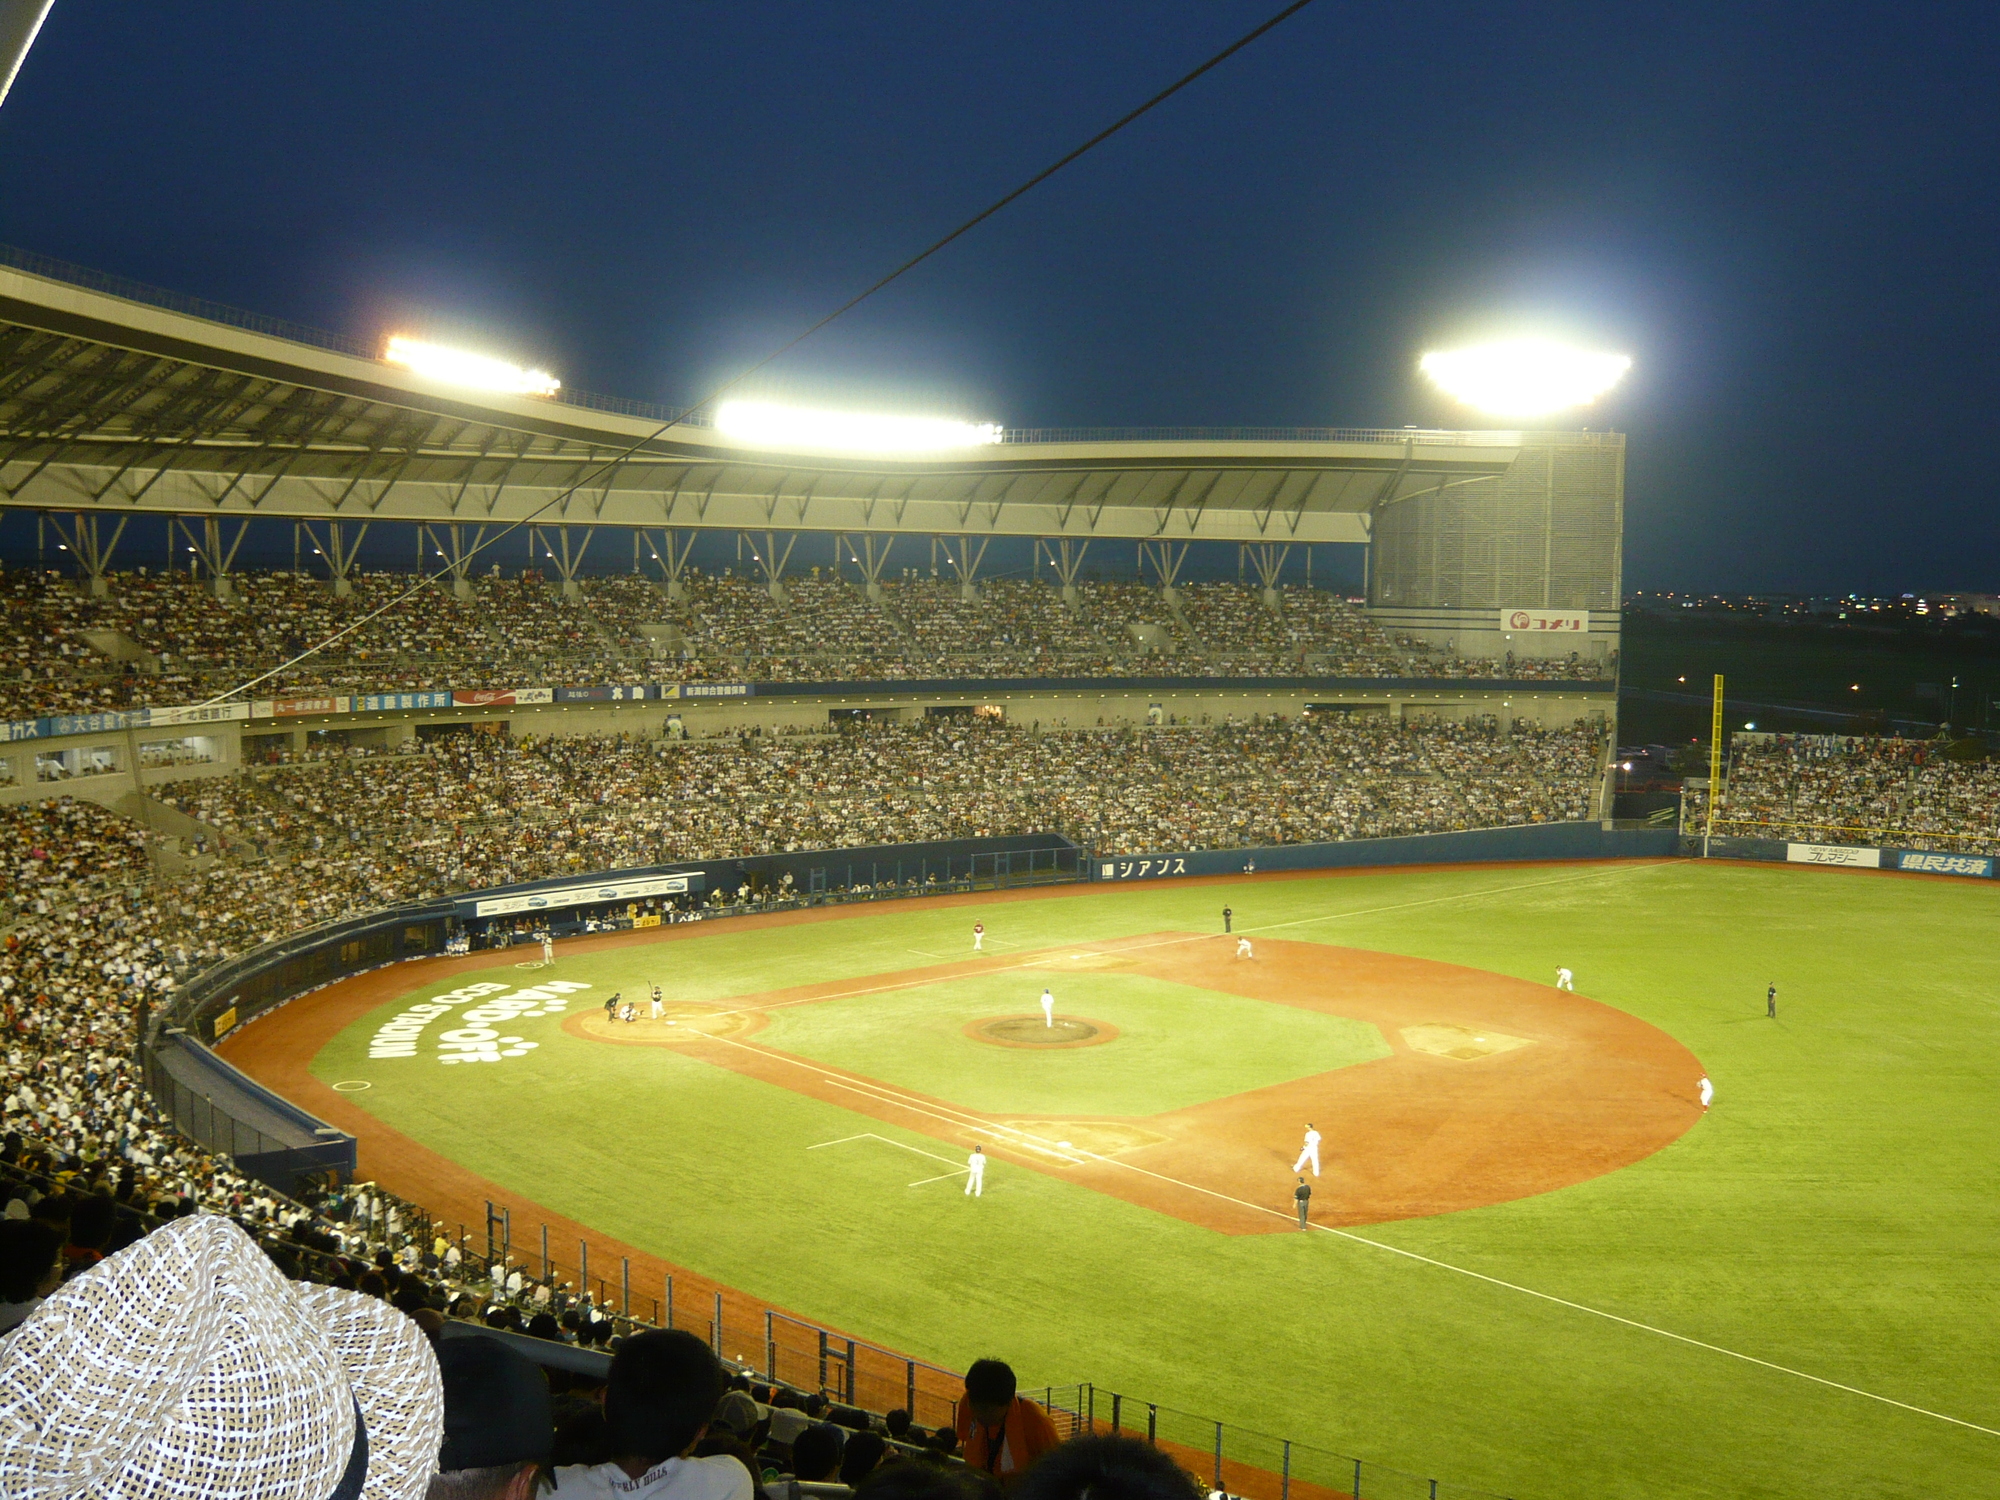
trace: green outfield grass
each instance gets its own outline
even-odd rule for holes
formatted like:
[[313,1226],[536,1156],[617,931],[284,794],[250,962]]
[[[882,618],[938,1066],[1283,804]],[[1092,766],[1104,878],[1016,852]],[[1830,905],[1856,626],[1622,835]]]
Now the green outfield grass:
[[[1326,879],[1088,888],[1050,900],[953,908],[898,902],[838,922],[749,931],[719,923],[690,940],[561,959],[555,974],[594,987],[569,997],[572,1010],[658,980],[679,997],[708,1000],[907,969],[965,951],[972,921],[1026,949],[1173,930],[1215,931],[1224,898],[1252,933],[1403,953],[1546,982],[1567,963],[1580,991],[1659,1025],[1693,1050],[1717,1084],[1716,1108],[1675,1145],[1620,1172],[1522,1202],[1368,1229],[1370,1244],[1329,1234],[1229,1237],[1001,1163],[976,1203],[910,1153],[870,1140],[806,1149],[866,1132],[950,1156],[937,1141],[657,1048],[611,1047],[567,1036],[549,1014],[495,1028],[539,1046],[491,1065],[440,1067],[434,1021],[413,1058],[368,1058],[369,1036],[422,990],[354,1024],[313,1061],[318,1077],[373,1084],[350,1098],[402,1132],[561,1213],[759,1296],[949,1367],[998,1352],[1035,1383],[1086,1380],[1364,1457],[1521,1497],[1980,1495],[2000,1491],[2000,1439],[1732,1357],[1724,1349],[2000,1430],[2000,1147],[2000,885],[1831,871],[1675,863],[1374,873]],[[761,1040],[981,1108],[1136,1113],[1360,1059],[1380,1040],[1276,1006],[1189,1049],[1175,1018],[1227,998],[1108,974],[1063,975],[1059,1009],[1127,1026],[1135,1043],[1052,1053],[978,1051],[995,1089],[954,1076],[963,1020],[1032,1010],[1043,976],[1026,971],[989,989],[960,981],[782,1011]],[[1682,1343],[1579,1309],[1595,1309],[1717,1347]],[[1765,983],[1781,985],[1781,1019],[1763,1017]],[[500,963],[489,977],[513,985],[537,978]]]

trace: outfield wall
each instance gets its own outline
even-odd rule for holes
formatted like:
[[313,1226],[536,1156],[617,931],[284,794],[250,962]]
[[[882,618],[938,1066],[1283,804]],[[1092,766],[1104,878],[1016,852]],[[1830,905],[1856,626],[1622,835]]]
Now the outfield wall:
[[1781,862],[1923,874],[1993,879],[2000,871],[2000,862],[1991,856],[1885,846],[1824,844],[1735,836],[1714,836],[1705,841],[1698,835],[1679,836],[1680,852],[1688,855],[1770,862]]

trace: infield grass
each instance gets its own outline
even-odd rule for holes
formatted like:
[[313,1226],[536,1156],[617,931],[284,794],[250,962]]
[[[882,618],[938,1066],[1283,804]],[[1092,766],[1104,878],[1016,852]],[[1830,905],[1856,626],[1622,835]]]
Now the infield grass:
[[[1080,1380],[1516,1497],[1695,1496],[1907,1497],[2000,1494],[2000,1439],[1730,1356],[1724,1349],[2000,1430],[2000,1194],[1995,1172],[2000,1060],[2000,884],[1717,863],[1384,871],[1328,878],[1083,889],[1046,900],[955,907],[891,904],[837,922],[746,931],[721,922],[691,940],[561,958],[556,975],[594,985],[571,1003],[660,980],[677,996],[709,1000],[902,970],[966,948],[972,921],[1027,950],[1174,930],[1214,932],[1226,898],[1241,930],[1420,956],[1545,982],[1567,963],[1580,991],[1664,1028],[1696,1053],[1717,1085],[1715,1109],[1678,1143],[1620,1172],[1511,1204],[1362,1230],[1376,1245],[1328,1234],[1229,1237],[1035,1172],[995,1165],[976,1203],[912,1154],[857,1133],[951,1157],[940,1142],[660,1048],[610,1047],[566,1035],[552,1016],[512,1024],[538,1050],[494,1065],[440,1067],[430,1034],[414,1059],[367,1059],[368,1035],[421,991],[354,1024],[314,1059],[317,1077],[370,1081],[354,1099],[394,1128],[550,1208],[754,1294],[941,1365],[1000,1353],[1032,1384]],[[866,997],[785,1011],[759,1039],[971,1100],[950,1075],[961,1022],[941,1019],[928,1046],[909,1039],[943,991]],[[1149,1066],[1258,1071],[1272,1062],[1247,1040],[1225,1063],[1174,1051],[1164,1036]],[[1023,969],[981,1015],[1031,1012],[1042,977]],[[1025,1067],[1140,1054],[1113,1046],[1021,1055]],[[1495,1283],[1511,1283],[1717,1347],[1700,1348]],[[1107,993],[1058,1008],[1119,1024]],[[1174,999],[1133,993],[1140,1034]],[[1763,1015],[1770,981],[1781,987],[1779,1020]],[[1398,1256],[1395,1246],[1495,1281]],[[492,977],[510,984],[533,978],[501,963]]]

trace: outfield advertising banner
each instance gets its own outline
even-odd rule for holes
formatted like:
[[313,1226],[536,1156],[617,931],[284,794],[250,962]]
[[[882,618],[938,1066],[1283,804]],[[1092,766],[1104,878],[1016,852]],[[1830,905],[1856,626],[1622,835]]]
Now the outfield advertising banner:
[[15,741],[248,719],[251,715],[251,704],[240,702],[49,716],[31,720],[0,722],[0,741]]
[[549,910],[608,901],[629,900],[661,895],[688,894],[691,880],[699,878],[685,873],[615,881],[587,882],[521,894],[478,899],[473,904],[473,916],[483,917]]
[[556,702],[612,702],[644,700],[653,694],[646,685],[608,685],[591,687],[564,687],[555,690]]
[[1792,842],[1787,844],[1787,862],[1866,868],[1880,868],[1882,853],[1881,849],[1849,846],[1833,846]]
[[1902,851],[1895,867],[1903,871],[1962,876],[1993,877],[1995,861],[1992,857],[1920,851]]
[[1581,634],[1588,632],[1590,615],[1587,611],[1554,611],[1543,608],[1516,609],[1503,609],[1500,613],[1500,627],[1503,632],[1551,632]]
[[670,698],[689,699],[749,697],[753,695],[753,684],[684,683],[666,685],[662,695]]
[[354,712],[406,711],[420,709],[449,708],[453,706],[453,694],[448,690],[422,691],[355,695],[352,700]]
[[453,690],[451,695],[453,707],[475,707],[545,704],[554,702],[555,689],[549,688],[518,688],[503,690]]

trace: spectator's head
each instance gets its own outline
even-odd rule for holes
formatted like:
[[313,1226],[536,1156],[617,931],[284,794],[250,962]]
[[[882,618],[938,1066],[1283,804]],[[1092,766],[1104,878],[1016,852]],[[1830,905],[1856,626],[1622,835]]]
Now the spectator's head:
[[900,1440],[909,1433],[911,1426],[911,1415],[906,1409],[898,1408],[889,1411],[884,1418],[885,1429],[891,1438]]
[[430,1482],[426,1500],[532,1500],[540,1466],[548,1464],[554,1444],[554,1424],[548,1383],[540,1368],[497,1339],[479,1336],[463,1336],[444,1341],[438,1353],[444,1396],[444,1438],[439,1457],[440,1471]]
[[982,1475],[939,1462],[915,1461],[884,1464],[865,1477],[855,1488],[854,1500],[988,1500],[997,1492]]
[[957,1451],[957,1436],[953,1427],[946,1425],[938,1428],[931,1434],[927,1446],[932,1450],[943,1455],[949,1456]]
[[720,1363],[704,1341],[683,1330],[651,1330],[626,1339],[614,1355],[605,1394],[604,1409],[612,1450],[621,1458],[643,1458],[651,1464],[686,1454],[704,1433],[725,1386]]
[[843,1483],[853,1486],[879,1466],[887,1450],[886,1440],[879,1434],[869,1431],[854,1432],[845,1442],[839,1468],[839,1479]]
[[110,1196],[92,1193],[77,1200],[71,1219],[69,1244],[80,1249],[101,1251],[106,1248],[116,1224],[117,1206]]
[[808,1427],[795,1438],[792,1450],[792,1471],[801,1482],[832,1482],[842,1464],[842,1443],[839,1431],[827,1424],[816,1424]]
[[731,1388],[722,1398],[711,1421],[711,1430],[724,1430],[736,1438],[747,1441],[752,1439],[762,1418],[758,1405],[749,1393]]
[[966,1401],[974,1417],[984,1425],[995,1426],[1003,1422],[1016,1394],[1016,1377],[1010,1366],[996,1359],[984,1358],[974,1362],[965,1375]]
[[[72,1278],[0,1344],[0,1438],[10,1495],[187,1496],[241,1494],[418,1500],[435,1465],[443,1429],[443,1399],[436,1357],[411,1320],[370,1298],[286,1281],[247,1234],[227,1219],[205,1215],[176,1220]],[[89,1379],[51,1380],[49,1371],[89,1372]]]
[[1121,1500],[1203,1500],[1205,1490],[1163,1451],[1134,1437],[1097,1435],[1076,1438],[1048,1452],[1024,1475],[1015,1493],[1016,1500]]
[[59,1231],[49,1224],[34,1219],[8,1219],[0,1222],[0,1303],[22,1304],[47,1295],[60,1284],[63,1241]]

